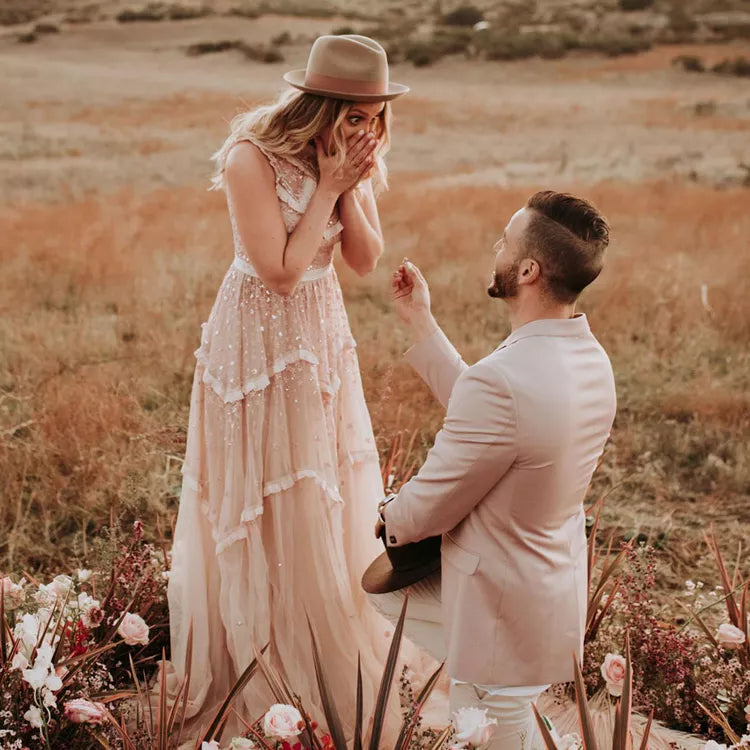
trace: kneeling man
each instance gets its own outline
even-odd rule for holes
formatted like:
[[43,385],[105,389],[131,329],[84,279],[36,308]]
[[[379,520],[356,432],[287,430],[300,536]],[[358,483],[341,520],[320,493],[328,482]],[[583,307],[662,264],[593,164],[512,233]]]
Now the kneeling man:
[[[496,262],[489,295],[507,303],[512,331],[496,350],[469,368],[432,318],[428,286],[419,270],[407,261],[393,276],[395,309],[409,327],[416,342],[406,356],[447,410],[444,424],[420,472],[380,506],[376,530],[390,549],[442,535],[442,571],[404,589],[370,595],[373,602],[391,620],[398,615],[405,590],[411,593],[406,634],[446,662],[451,682],[451,710],[472,704],[487,708],[498,724],[490,747],[494,750],[535,750],[540,740],[530,706],[551,683],[573,680],[573,654],[582,657],[587,601],[587,567],[584,496],[611,429],[616,407],[614,380],[608,356],[592,334],[586,316],[575,312],[577,298],[602,270],[609,234],[607,222],[590,203],[569,195],[548,191],[537,193],[511,219],[496,246]],[[390,589],[368,572],[362,582],[369,592]]]

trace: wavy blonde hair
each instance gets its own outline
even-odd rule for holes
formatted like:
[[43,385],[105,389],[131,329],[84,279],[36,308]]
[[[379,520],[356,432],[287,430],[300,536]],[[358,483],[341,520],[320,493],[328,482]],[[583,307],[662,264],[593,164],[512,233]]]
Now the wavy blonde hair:
[[[311,94],[296,90],[291,90],[283,93],[275,102],[238,115],[231,120],[230,133],[221,147],[211,156],[217,168],[212,180],[211,189],[223,189],[223,174],[228,153],[237,142],[247,139],[257,142],[265,151],[282,156],[298,156],[309,146],[310,142],[326,128],[330,126],[330,138],[325,145],[328,152],[338,156],[342,164],[345,157],[345,141],[341,126],[351,108],[356,102]],[[373,186],[377,193],[387,189],[387,172],[384,157],[390,148],[391,110],[390,102],[386,102],[380,117],[377,135],[379,139],[373,176]]]

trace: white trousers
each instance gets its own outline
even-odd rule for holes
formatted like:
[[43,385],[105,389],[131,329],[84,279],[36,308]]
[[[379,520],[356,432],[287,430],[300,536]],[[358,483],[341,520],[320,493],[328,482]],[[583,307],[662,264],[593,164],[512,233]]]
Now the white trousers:
[[[452,714],[462,707],[475,706],[487,709],[489,717],[495,719],[497,723],[491,742],[484,747],[488,750],[541,750],[543,746],[531,706],[549,686],[505,687],[498,685],[478,685],[461,682],[451,679],[450,698],[450,710]],[[404,636],[427,651],[438,661],[444,661],[446,653],[442,622],[440,572],[403,589],[385,594],[370,594],[369,599],[382,615],[395,624],[400,614],[405,593],[409,593],[409,603],[404,628]]]

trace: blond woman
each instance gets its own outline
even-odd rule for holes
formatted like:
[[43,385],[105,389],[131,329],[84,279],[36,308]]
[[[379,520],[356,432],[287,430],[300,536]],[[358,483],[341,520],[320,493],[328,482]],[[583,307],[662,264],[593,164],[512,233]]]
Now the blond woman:
[[[194,630],[189,712],[193,716],[214,707],[253,658],[253,649],[271,641],[270,657],[312,711],[319,705],[305,617],[308,613],[323,649],[336,700],[347,724],[353,720],[357,655],[361,653],[366,687],[379,680],[386,625],[365,601],[358,580],[378,545],[370,530],[372,512],[383,494],[376,448],[361,384],[355,348],[332,260],[338,244],[344,261],[362,276],[373,271],[384,248],[375,196],[387,181],[383,158],[389,146],[390,101],[408,89],[390,82],[384,49],[370,38],[352,35],[321,37],[314,44],[305,70],[287,72],[284,79],[295,88],[271,104],[235,118],[228,138],[216,154],[216,187],[225,189],[234,237],[234,257],[203,330],[192,392],[183,486],[175,534],[169,592],[173,678],[182,679],[190,622]],[[252,680],[235,708],[253,721],[268,707],[269,697],[260,678]]]

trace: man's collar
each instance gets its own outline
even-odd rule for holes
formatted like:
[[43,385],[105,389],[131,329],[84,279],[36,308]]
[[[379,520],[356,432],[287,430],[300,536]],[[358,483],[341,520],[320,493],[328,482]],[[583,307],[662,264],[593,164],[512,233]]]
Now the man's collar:
[[573,317],[565,319],[539,319],[526,323],[515,330],[502,342],[498,348],[504,348],[522,339],[532,337],[583,337],[591,333],[588,321],[585,314],[579,313]]

